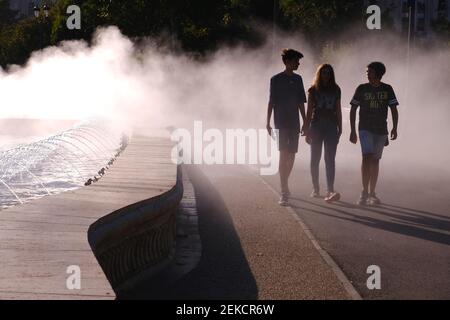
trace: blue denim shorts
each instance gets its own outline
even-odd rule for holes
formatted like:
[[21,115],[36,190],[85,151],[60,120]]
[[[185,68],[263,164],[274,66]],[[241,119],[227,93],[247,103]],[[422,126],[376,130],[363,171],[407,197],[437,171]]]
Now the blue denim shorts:
[[359,130],[359,138],[361,146],[362,154],[365,155],[370,154],[374,154],[376,159],[381,159],[384,147],[387,139],[388,139],[388,135],[375,134],[369,131],[365,130]]

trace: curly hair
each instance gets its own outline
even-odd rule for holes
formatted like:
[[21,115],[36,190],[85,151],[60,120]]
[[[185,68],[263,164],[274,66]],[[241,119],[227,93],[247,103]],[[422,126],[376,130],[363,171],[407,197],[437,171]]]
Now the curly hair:
[[374,70],[375,74],[376,74],[377,78],[381,79],[384,75],[386,73],[386,69],[385,65],[381,62],[371,62],[368,66],[367,64],[367,68]]
[[300,59],[304,57],[302,53],[296,50],[287,48],[282,50],[282,59],[285,64],[288,61],[295,59]]

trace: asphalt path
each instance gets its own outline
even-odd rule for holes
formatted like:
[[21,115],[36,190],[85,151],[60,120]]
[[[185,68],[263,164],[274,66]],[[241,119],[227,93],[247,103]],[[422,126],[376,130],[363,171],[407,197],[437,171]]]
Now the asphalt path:
[[139,284],[120,299],[159,299],[178,300],[223,299],[243,300],[252,299],[285,299],[289,300],[318,299],[350,299],[351,295],[334,271],[317,250],[300,225],[288,209],[278,205],[278,195],[266,184],[248,166],[205,165],[201,166],[183,166],[183,174],[188,176],[195,190],[198,215],[198,228],[202,251],[198,264],[182,275],[175,273],[176,265],[183,264],[192,254],[175,252],[174,266]]
[[[364,299],[450,299],[450,181],[448,171],[431,169],[426,166],[410,165],[405,161],[401,162],[386,160],[381,162],[379,182],[377,192],[383,203],[376,207],[362,207],[355,205],[361,189],[359,158],[341,159],[337,162],[336,188],[342,195],[341,201],[331,204],[326,204],[323,199],[314,199],[309,197],[312,189],[309,168],[309,152],[299,153],[290,180],[290,188],[292,193],[291,206],[310,229],[321,245],[334,259],[344,272]],[[372,265],[380,266],[381,275],[381,289],[368,290],[367,279],[371,274],[367,273],[367,268]],[[278,176],[267,176],[263,178],[279,191]],[[325,171],[322,159],[321,168],[321,188],[325,189]]]

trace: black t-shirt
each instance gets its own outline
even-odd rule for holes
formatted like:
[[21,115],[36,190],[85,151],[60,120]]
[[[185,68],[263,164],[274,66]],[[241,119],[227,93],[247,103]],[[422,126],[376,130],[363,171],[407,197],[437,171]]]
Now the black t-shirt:
[[398,102],[393,89],[389,84],[381,83],[378,87],[372,86],[369,82],[358,86],[354,95],[350,103],[351,105],[360,106],[359,119],[359,130],[367,130],[376,134],[388,134],[387,125],[388,107],[398,106]]
[[274,106],[274,116],[275,128],[280,129],[291,129],[300,131],[299,105],[306,102],[306,97],[303,84],[302,77],[295,73],[291,75],[281,72],[270,79],[270,101]]
[[341,96],[341,91],[339,87],[334,90],[327,90],[323,89],[319,92],[313,86],[309,91],[309,100],[313,100],[313,105],[312,124],[322,119],[332,119],[337,121],[336,103],[340,100]]

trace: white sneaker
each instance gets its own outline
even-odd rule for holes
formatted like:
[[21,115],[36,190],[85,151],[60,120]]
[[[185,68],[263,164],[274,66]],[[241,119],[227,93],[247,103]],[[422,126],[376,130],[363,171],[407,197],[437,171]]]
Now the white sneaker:
[[370,193],[368,199],[368,203],[371,205],[377,205],[381,204],[381,200],[377,197],[375,193]]
[[310,197],[315,198],[320,198],[320,194],[319,191],[313,190],[310,196]]
[[288,189],[284,191],[282,189],[281,194],[282,195],[283,195],[287,197],[288,199],[291,195],[291,193],[289,189]]
[[357,202],[357,206],[358,205],[362,206],[367,205],[368,197],[368,193],[367,193],[363,191],[362,190],[360,197]]
[[287,206],[289,205],[288,201],[288,197],[286,195],[282,195],[278,203],[279,203],[280,206]]
[[340,199],[340,194],[336,192],[329,192],[325,198],[324,200],[328,203],[335,201],[339,201]]

